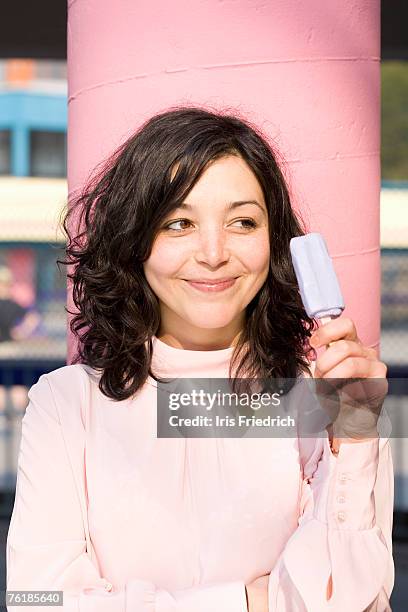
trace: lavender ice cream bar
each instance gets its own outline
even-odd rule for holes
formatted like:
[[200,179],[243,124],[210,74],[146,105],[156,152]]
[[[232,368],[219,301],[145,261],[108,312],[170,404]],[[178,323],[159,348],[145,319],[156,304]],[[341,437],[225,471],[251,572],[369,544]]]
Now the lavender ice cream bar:
[[328,252],[325,240],[320,233],[310,233],[303,236],[295,237],[290,240],[290,249],[293,263],[304,307],[309,317],[321,318],[326,317],[334,318],[340,315],[345,307],[343,298],[331,258]]

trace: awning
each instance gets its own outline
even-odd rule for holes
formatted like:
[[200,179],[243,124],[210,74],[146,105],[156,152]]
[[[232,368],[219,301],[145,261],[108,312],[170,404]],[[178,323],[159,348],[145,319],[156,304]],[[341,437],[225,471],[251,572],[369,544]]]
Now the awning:
[[381,190],[380,203],[380,237],[381,247],[388,248],[408,248],[408,187],[402,188],[387,188],[383,187]]
[[0,242],[37,242],[46,243],[65,242],[64,234],[58,227],[58,218],[67,200],[67,179],[4,176],[0,178]]

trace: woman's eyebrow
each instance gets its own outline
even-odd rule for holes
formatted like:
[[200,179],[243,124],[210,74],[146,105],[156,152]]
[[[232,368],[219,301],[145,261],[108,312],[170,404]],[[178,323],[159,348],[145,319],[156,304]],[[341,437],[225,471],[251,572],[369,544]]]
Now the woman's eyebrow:
[[[226,208],[228,211],[244,205],[249,204],[255,205],[258,206],[264,213],[264,208],[258,201],[254,200],[238,200],[240,201],[235,201],[228,204]],[[184,202],[177,207],[181,209],[191,210],[195,207],[194,206],[188,203]]]

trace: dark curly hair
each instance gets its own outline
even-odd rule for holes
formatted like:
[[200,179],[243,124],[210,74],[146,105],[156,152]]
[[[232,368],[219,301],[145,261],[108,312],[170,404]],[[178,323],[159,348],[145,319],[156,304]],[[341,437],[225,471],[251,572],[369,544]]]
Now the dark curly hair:
[[[78,351],[71,363],[83,363],[100,372],[99,389],[109,398],[123,400],[135,394],[149,377],[160,380],[151,369],[152,341],[160,326],[159,302],[145,278],[143,264],[149,257],[155,237],[164,218],[182,202],[205,170],[209,162],[230,155],[239,156],[250,166],[261,186],[269,216],[270,266],[266,281],[246,309],[246,323],[232,354],[229,377],[238,363],[234,376],[238,378],[244,374],[257,379],[296,378],[302,371],[311,373],[307,355],[311,350],[308,340],[317,323],[305,313],[290,255],[289,242],[292,237],[303,235],[306,231],[292,209],[287,183],[276,160],[277,154],[259,128],[229,112],[193,106],[176,106],[151,117],[104,162],[100,164],[79,194],[71,198],[63,212],[62,227],[67,239],[64,249],[68,260],[57,260],[58,264],[73,266],[73,273],[66,275],[72,283],[73,301],[78,310],[70,321],[70,328],[78,340]],[[176,176],[171,177],[175,164],[179,164]],[[76,229],[72,228],[75,216],[78,220]]]

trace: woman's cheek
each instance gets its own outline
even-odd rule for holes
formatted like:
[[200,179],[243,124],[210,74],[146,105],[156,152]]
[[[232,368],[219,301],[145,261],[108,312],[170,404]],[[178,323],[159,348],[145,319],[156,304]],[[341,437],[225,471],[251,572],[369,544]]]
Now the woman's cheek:
[[245,241],[242,241],[240,252],[240,257],[250,271],[262,273],[261,272],[269,269],[270,253],[269,237],[267,233],[265,235],[261,234],[253,235]]
[[170,244],[166,241],[157,241],[148,260],[144,265],[144,270],[147,277],[150,274],[161,277],[171,277],[176,273],[183,256],[182,252],[180,248],[176,248],[174,244]]

